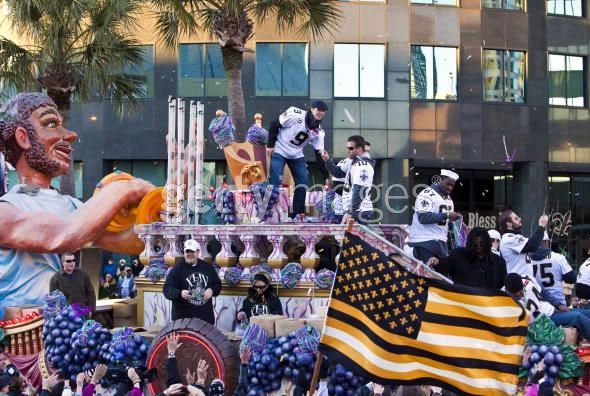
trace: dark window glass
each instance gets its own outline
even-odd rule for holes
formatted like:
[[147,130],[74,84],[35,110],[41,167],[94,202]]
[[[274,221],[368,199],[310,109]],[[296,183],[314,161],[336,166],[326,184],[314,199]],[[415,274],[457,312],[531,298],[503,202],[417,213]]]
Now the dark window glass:
[[123,73],[140,78],[142,82],[141,89],[143,93],[140,97],[143,98],[152,98],[154,91],[154,54],[153,45],[142,45],[141,47],[143,55],[142,61],[138,64],[125,66],[123,69]]
[[585,61],[583,57],[554,54],[549,54],[548,64],[549,78],[549,104],[576,107],[585,107],[585,66]]
[[525,0],[482,0],[482,8],[493,8],[513,10],[518,10],[523,11],[525,6]]
[[256,48],[256,94],[260,96],[308,96],[308,47],[307,43],[257,43]]
[[501,50],[494,50],[484,49],[483,52],[484,100],[494,102],[501,102],[524,103],[525,99],[526,53],[521,51]]
[[178,94],[183,97],[216,96],[227,96],[227,82],[225,75],[221,50],[218,44],[181,44],[179,49]]

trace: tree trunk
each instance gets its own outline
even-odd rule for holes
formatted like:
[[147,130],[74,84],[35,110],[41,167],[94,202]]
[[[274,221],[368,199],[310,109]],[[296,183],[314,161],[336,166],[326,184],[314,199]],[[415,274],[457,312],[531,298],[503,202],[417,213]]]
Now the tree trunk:
[[[71,94],[55,93],[49,90],[48,90],[47,94],[54,100],[63,119],[63,125],[67,128],[70,118],[70,114]],[[68,170],[60,179],[60,187],[59,187],[61,194],[68,195],[76,198],[75,186],[74,163],[73,157],[74,153],[73,151],[70,157],[70,165]]]
[[245,137],[247,130],[244,96],[242,84],[242,73],[243,53],[230,48],[221,47],[226,76],[228,83],[228,113],[232,120],[236,128],[236,141],[243,141]]

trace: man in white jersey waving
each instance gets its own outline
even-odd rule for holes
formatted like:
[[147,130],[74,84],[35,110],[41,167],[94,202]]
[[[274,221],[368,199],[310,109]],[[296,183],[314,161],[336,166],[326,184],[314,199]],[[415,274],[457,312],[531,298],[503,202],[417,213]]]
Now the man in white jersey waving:
[[590,311],[582,309],[573,309],[566,312],[559,311],[551,304],[543,300],[541,293],[541,288],[534,279],[528,276],[521,276],[516,273],[509,273],[506,278],[505,283],[505,291],[514,298],[522,302],[531,315],[531,321],[537,319],[542,313],[548,317],[558,326],[572,326],[578,329],[583,338],[590,339]]
[[421,191],[416,199],[415,206],[415,211],[409,231],[409,246],[414,247],[414,257],[426,263],[430,258],[435,257],[440,258],[448,256],[448,248],[447,244],[448,236],[448,220],[454,221],[462,216],[454,211],[454,205],[450,195],[460,175],[448,170],[442,168],[441,173],[440,181]]
[[564,312],[568,310],[562,282],[564,281],[571,284],[575,283],[576,279],[576,275],[572,268],[565,257],[559,253],[551,251],[546,243],[551,241],[545,231],[545,236],[541,247],[528,255],[532,259],[533,273],[538,284],[542,285],[543,289],[542,293],[544,299]]
[[270,184],[276,186],[281,185],[285,165],[289,166],[296,186],[293,199],[293,218],[305,212],[306,189],[308,182],[308,174],[303,152],[304,147],[310,142],[316,151],[316,158],[319,163],[325,180],[328,177],[319,154],[324,150],[324,141],[325,133],[320,124],[328,109],[327,104],[322,101],[313,101],[309,112],[292,106],[279,116],[278,120],[272,122],[269,131],[267,150],[272,152],[270,168]]
[[500,245],[500,251],[502,256],[506,262],[508,273],[514,272],[523,275],[527,275],[531,278],[534,277],[531,259],[527,254],[537,250],[541,244],[548,220],[547,216],[543,215],[539,218],[538,227],[530,239],[521,235],[522,227],[522,220],[516,213],[508,208],[500,213],[499,220],[500,230],[503,235]]
[[[326,161],[326,165],[329,171],[333,176],[340,177],[344,177],[344,187],[342,195],[342,201],[345,212],[353,217],[359,224],[365,224],[373,220],[373,208],[371,199],[369,193],[372,184],[374,173],[374,161],[364,153],[365,142],[362,136],[358,135],[353,135],[348,138],[347,143],[347,147],[350,161],[342,165],[347,168],[346,172],[341,166],[337,165],[329,159],[328,153],[324,151],[321,158]],[[347,219],[345,216],[344,223]]]

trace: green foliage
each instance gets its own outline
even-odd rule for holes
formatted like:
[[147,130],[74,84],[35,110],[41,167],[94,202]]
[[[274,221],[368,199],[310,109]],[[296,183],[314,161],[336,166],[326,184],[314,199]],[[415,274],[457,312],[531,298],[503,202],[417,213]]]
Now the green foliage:
[[141,63],[142,51],[137,40],[132,36],[143,1],[135,0],[6,0],[8,15],[3,23],[10,23],[11,28],[30,45],[22,45],[4,37],[0,37],[0,79],[4,90],[10,89],[19,91],[47,89],[50,96],[52,90],[65,93],[65,100],[69,101],[74,93],[83,101],[111,98],[117,105],[119,111],[137,106],[137,98],[143,95],[141,82],[126,75],[122,71],[127,66]]
[[[537,345],[558,346],[563,357],[563,361],[560,366],[559,377],[562,379],[566,379],[578,377],[583,375],[582,362],[575,352],[575,349],[570,345],[564,345],[565,335],[563,328],[556,326],[551,319],[544,315],[542,315],[529,326],[527,340],[527,345]],[[529,375],[529,371],[521,367],[519,371],[519,377],[525,377]]]

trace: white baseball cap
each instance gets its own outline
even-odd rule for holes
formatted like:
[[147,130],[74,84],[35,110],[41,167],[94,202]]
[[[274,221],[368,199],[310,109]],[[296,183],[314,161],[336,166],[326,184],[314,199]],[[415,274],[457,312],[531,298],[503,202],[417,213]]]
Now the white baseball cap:
[[195,251],[199,250],[199,247],[197,242],[193,239],[189,239],[184,242],[184,249],[185,253],[187,250]]
[[456,181],[459,179],[459,175],[456,173],[450,170],[445,169],[441,169],[441,176],[449,177],[455,181]]
[[498,231],[494,229],[489,229],[491,230],[488,230],[489,237],[493,240],[501,240],[501,236],[499,232]]

